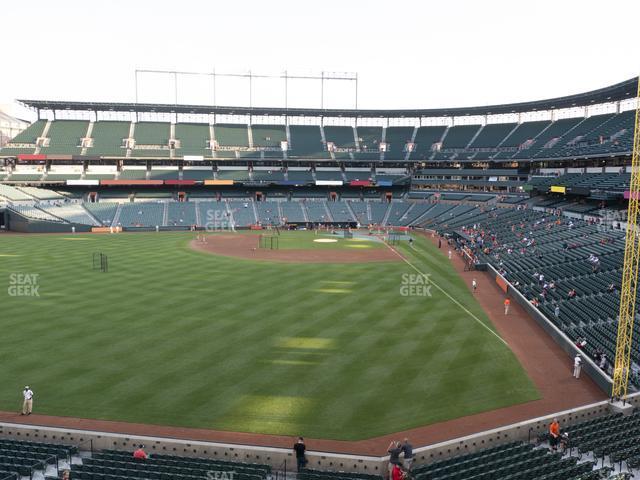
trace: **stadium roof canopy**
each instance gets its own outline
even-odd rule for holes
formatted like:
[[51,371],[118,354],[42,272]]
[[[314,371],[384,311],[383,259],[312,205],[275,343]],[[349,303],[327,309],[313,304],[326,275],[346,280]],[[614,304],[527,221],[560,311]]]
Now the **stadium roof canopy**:
[[330,109],[243,107],[163,104],[90,102],[35,100],[17,100],[28,107],[39,110],[54,110],[114,112],[144,112],[198,114],[290,116],[336,117],[378,117],[387,118],[442,117],[503,114],[560,109],[593,105],[624,100],[633,98],[637,95],[638,77],[617,84],[584,93],[544,100],[497,105],[469,107],[426,109]]

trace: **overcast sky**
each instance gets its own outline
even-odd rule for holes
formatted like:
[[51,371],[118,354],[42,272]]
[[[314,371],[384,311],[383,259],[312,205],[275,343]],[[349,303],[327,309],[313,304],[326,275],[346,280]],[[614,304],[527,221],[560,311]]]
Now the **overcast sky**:
[[[474,0],[418,1],[278,0],[266,1],[144,0],[74,1],[11,0],[4,2],[0,22],[5,56],[0,69],[0,104],[19,98],[108,101],[134,101],[134,70],[138,68],[198,71],[280,73],[357,72],[359,79],[359,108],[417,108],[478,105],[541,99],[586,91],[622,81],[640,73],[636,20],[640,17],[640,0],[588,0],[484,1]],[[173,103],[174,97],[173,77],[141,74],[138,85],[139,101]],[[212,78],[204,76],[179,79],[178,102],[212,104]],[[247,105],[249,100],[247,80],[219,78],[216,84],[217,104]],[[285,88],[281,80],[256,80],[252,87],[254,106],[283,106]],[[320,106],[320,84],[313,81],[290,81],[289,106]],[[352,107],[355,101],[354,82],[337,81],[325,83],[325,107]]]

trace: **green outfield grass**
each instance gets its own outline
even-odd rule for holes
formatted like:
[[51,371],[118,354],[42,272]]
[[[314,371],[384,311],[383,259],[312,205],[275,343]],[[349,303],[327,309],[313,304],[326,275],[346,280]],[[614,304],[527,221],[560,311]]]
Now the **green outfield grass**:
[[[350,440],[361,439],[537,399],[537,391],[508,347],[478,322],[491,323],[442,254],[423,238],[416,238],[415,251],[405,244],[399,247],[416,267],[429,275],[442,290],[431,288],[432,296],[402,296],[401,288],[415,271],[405,263],[333,264],[283,264],[218,257],[188,249],[193,233],[144,233],[111,235],[61,235],[3,236],[0,240],[1,313],[0,318],[0,410],[18,410],[23,386],[28,383],[35,392],[35,411],[39,413],[160,424]],[[24,279],[14,274],[37,274],[38,297],[9,295],[10,282]],[[92,252],[103,252],[109,255],[109,274],[92,271]],[[293,242],[307,242],[312,234],[304,233]],[[467,311],[442,292],[456,299]]]

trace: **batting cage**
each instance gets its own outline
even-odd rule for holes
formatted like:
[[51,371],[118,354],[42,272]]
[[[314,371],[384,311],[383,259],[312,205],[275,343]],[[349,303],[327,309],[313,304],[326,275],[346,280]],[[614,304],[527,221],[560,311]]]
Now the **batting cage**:
[[92,259],[92,269],[97,271],[98,270],[105,273],[108,272],[108,257],[106,254],[99,252],[94,252]]
[[279,250],[279,237],[276,235],[259,235],[259,249]]

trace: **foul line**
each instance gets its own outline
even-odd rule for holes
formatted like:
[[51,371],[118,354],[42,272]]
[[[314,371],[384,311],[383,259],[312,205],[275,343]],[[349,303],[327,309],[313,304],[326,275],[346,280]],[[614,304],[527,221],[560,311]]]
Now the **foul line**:
[[[506,346],[510,348],[507,342],[473,313],[431,279],[403,256],[395,249],[392,246],[385,242],[389,249],[397,255],[407,264],[417,272],[426,278],[429,278],[429,284],[434,286],[442,293],[463,310],[478,323],[498,339]],[[412,244],[411,248],[417,251]]]

